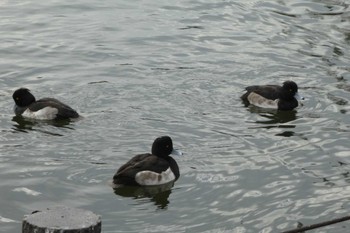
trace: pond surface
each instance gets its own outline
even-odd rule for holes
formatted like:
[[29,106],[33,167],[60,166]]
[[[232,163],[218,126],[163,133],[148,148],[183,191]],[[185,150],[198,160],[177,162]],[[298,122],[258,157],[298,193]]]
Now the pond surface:
[[[349,115],[350,87],[350,19],[349,2],[340,0],[318,1],[301,0],[293,1],[202,1],[198,0],[162,1],[66,1],[14,1],[2,0],[0,4],[0,49],[2,56],[0,63],[1,90],[0,143],[0,232],[20,233],[23,215],[54,205],[66,205],[90,210],[102,216],[103,233],[128,232],[279,232],[294,228],[299,224],[307,225],[348,215],[350,208],[350,119]],[[175,147],[185,154],[176,158],[182,175],[170,190],[148,192],[141,190],[114,192],[109,183],[118,167],[136,154],[149,152],[154,138],[163,135],[172,136]],[[77,109],[84,118],[69,123],[36,122],[14,117],[12,94],[18,87],[28,87],[37,98],[54,97]],[[298,82],[300,92],[306,99],[295,111],[281,112],[245,107],[239,98],[246,86],[256,84],[280,84],[286,80]],[[348,232],[350,227],[348,221],[322,228],[316,232]]]

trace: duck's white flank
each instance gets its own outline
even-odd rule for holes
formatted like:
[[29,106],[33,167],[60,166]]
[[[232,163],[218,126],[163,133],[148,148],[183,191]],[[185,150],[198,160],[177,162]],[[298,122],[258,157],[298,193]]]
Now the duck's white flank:
[[135,177],[136,182],[140,185],[150,186],[153,185],[160,185],[165,184],[171,182],[175,180],[175,176],[170,168],[170,166],[167,170],[161,173],[160,174],[155,172],[149,171],[142,171],[137,173]]
[[44,108],[34,112],[28,109],[25,110],[22,114],[23,117],[35,119],[44,120],[51,120],[55,118],[56,118],[57,112],[58,114],[58,109],[51,107],[46,107]]
[[247,98],[250,104],[260,107],[264,108],[277,109],[278,109],[278,99],[274,100],[267,99],[264,97],[260,95],[253,92],[251,92],[248,96]]

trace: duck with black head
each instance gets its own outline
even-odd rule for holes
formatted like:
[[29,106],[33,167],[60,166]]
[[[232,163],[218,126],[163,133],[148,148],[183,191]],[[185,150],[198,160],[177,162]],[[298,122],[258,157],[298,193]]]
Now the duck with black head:
[[41,120],[54,120],[74,118],[78,118],[79,114],[72,108],[56,99],[52,98],[44,98],[37,100],[35,98],[31,93],[29,89],[25,88],[18,88],[13,94],[13,98],[15,102],[14,111],[17,116],[22,116],[26,118],[36,119]]
[[135,156],[126,163],[119,168],[113,178],[113,183],[118,186],[118,185],[137,186],[144,186],[161,185],[176,181],[180,175],[179,168],[176,162],[169,154],[181,155],[182,153],[174,149],[173,150],[173,146],[172,139],[168,136],[163,136],[158,138],[153,142],[152,149],[152,153],[140,154]]
[[246,103],[254,105],[258,107],[274,109],[283,110],[292,110],[299,105],[298,100],[302,100],[305,99],[298,94],[298,87],[296,83],[292,81],[285,81],[282,86],[276,85],[258,85],[250,86],[246,87],[246,93],[241,96],[241,99]]

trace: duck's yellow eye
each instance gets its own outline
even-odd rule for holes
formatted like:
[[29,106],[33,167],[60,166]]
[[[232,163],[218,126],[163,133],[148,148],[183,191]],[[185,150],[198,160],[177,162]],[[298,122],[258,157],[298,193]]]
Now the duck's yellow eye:
[[19,100],[21,98],[17,97],[16,96],[16,100]]

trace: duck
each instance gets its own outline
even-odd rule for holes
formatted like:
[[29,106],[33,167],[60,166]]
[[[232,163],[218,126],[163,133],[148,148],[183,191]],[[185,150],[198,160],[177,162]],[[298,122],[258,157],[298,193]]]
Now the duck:
[[78,118],[79,114],[73,109],[69,106],[63,103],[56,99],[52,98],[44,98],[37,100],[28,88],[19,88],[14,92],[12,96],[14,100],[15,104],[14,108],[14,112],[17,116],[21,116],[27,118],[41,120],[57,120],[74,118]]
[[152,145],[151,153],[140,154],[133,157],[126,163],[119,168],[113,177],[113,182],[117,187],[130,186],[147,186],[164,185],[169,183],[174,182],[179,178],[180,174],[179,168],[176,162],[169,154],[179,155],[183,155],[180,151],[173,149],[173,143],[171,137],[167,136],[162,136],[155,139]]
[[245,102],[254,105],[258,107],[273,109],[282,110],[286,111],[295,109],[299,105],[298,100],[303,100],[304,98],[300,96],[298,92],[298,88],[297,84],[293,81],[285,81],[282,86],[276,85],[257,85],[249,86],[245,88],[246,92],[240,98]]

